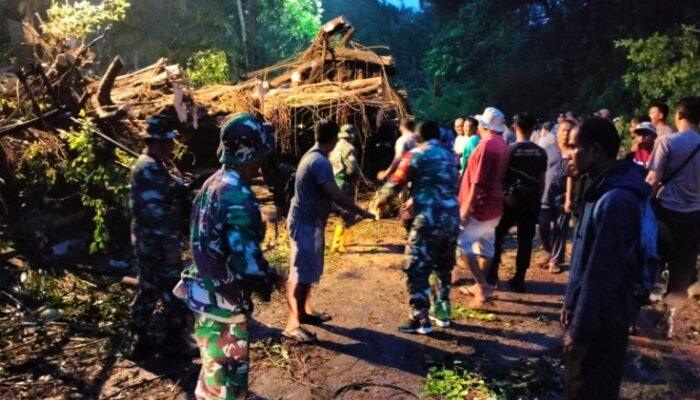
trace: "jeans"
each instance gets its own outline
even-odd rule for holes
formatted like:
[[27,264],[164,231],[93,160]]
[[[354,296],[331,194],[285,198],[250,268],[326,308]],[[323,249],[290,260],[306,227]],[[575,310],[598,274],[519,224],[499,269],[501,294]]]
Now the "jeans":
[[570,214],[565,214],[560,207],[541,207],[538,224],[539,228],[539,233],[544,249],[550,256],[551,261],[561,264],[565,262],[566,244],[570,229],[569,225],[571,216]]

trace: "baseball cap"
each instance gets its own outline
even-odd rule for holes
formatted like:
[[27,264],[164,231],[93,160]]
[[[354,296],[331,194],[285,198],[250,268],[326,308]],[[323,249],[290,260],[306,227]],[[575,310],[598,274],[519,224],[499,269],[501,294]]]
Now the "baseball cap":
[[641,135],[649,135],[651,134],[656,135],[656,129],[654,125],[650,122],[644,122],[640,123],[635,126],[634,133],[637,133]]
[[252,115],[243,113],[235,116],[221,129],[220,137],[223,150],[219,160],[222,164],[233,165],[240,165],[262,160],[275,149],[275,143],[274,128],[269,124],[265,124]]
[[473,116],[481,126],[487,129],[499,132],[503,132],[507,130],[504,123],[505,118],[504,114],[496,108],[492,107],[487,107],[482,114]]

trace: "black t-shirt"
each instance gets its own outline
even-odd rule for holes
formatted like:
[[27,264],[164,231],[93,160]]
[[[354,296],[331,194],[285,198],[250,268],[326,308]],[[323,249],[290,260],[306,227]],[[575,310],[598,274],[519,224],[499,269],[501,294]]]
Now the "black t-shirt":
[[529,142],[518,142],[514,143],[509,146],[510,151],[508,168],[505,179],[505,186],[508,187],[518,181],[534,189],[537,194],[540,191],[544,183],[542,180],[547,168],[547,155],[544,149],[534,143]]

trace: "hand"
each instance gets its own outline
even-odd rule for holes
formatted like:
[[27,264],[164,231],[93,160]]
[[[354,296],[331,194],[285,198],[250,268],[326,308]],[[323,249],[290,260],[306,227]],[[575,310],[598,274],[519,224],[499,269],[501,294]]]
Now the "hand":
[[380,171],[377,175],[377,179],[380,181],[384,181],[386,179],[387,175],[387,171]]
[[460,221],[462,226],[466,226],[468,224],[469,218],[470,218],[469,213],[465,213],[460,216]]
[[569,327],[571,323],[572,317],[571,313],[565,308],[562,308],[560,316],[560,322],[565,328]]
[[570,200],[566,200],[564,206],[564,213],[567,214],[571,214],[571,202]]

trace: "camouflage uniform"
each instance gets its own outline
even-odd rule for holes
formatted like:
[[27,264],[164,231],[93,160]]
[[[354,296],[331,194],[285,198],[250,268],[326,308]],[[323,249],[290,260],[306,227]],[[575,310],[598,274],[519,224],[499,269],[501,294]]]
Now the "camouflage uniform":
[[[138,263],[139,275],[139,287],[132,304],[132,311],[129,325],[133,333],[151,338],[160,344],[173,337],[173,332],[182,332],[187,322],[185,308],[172,294],[172,288],[178,281],[181,269],[182,213],[182,202],[184,187],[183,181],[171,175],[161,161],[148,154],[141,154],[131,172],[131,180],[132,239]],[[164,307],[163,316],[165,324],[149,322],[159,299]]]
[[[334,149],[329,156],[329,160],[333,168],[336,183],[341,190],[345,195],[354,200],[356,195],[358,177],[360,176],[360,168],[357,155],[357,151],[351,141],[355,137],[353,125],[344,125],[339,134],[339,139]],[[350,223],[344,221],[336,225],[330,252],[345,252],[345,246],[350,240]]]
[[339,139],[335,149],[331,152],[329,159],[333,168],[336,183],[341,190],[349,197],[354,199],[355,195],[356,187],[360,169],[356,150],[353,144],[344,139]]
[[414,317],[426,317],[430,306],[430,287],[429,280],[431,273],[435,272],[437,276],[436,299],[449,307],[449,295],[452,269],[455,263],[455,251],[459,227],[459,218],[457,198],[458,183],[457,166],[453,155],[436,140],[430,140],[420,148],[413,149],[409,156],[405,156],[396,171],[381,190],[380,197],[386,198],[396,195],[402,186],[410,182],[414,217],[406,250],[407,259],[405,270],[407,274],[409,295]]
[[175,291],[195,313],[194,337],[200,349],[202,366],[195,394],[197,399],[231,400],[245,397],[247,393],[249,351],[247,320],[253,309],[251,294],[254,290],[268,297],[272,286],[271,271],[263,255],[260,244],[265,237],[265,227],[255,195],[242,179],[238,172],[230,167],[256,160],[259,156],[254,149],[268,144],[252,143],[244,132],[261,130],[259,121],[244,113],[229,123],[222,132],[222,142],[229,131],[234,138],[225,143],[225,150],[221,160],[225,166],[206,181],[195,199],[192,214],[191,237],[193,264],[182,273],[182,279]]

